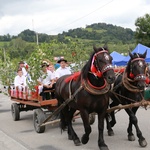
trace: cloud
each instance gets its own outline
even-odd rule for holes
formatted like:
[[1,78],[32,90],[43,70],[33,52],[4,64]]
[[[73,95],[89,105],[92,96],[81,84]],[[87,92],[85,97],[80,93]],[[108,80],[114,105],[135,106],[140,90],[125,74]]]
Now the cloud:
[[16,35],[26,29],[30,29],[40,33],[52,34],[56,34],[72,29],[79,27],[84,27],[91,24],[103,22],[127,28],[135,29],[134,23],[137,18],[142,16],[146,14],[146,13],[150,13],[150,2],[143,0],[132,0],[134,1],[128,0],[124,1],[116,0],[92,0],[94,1],[88,0],[50,0],[10,0],[0,0],[0,36],[8,33],[12,35]]

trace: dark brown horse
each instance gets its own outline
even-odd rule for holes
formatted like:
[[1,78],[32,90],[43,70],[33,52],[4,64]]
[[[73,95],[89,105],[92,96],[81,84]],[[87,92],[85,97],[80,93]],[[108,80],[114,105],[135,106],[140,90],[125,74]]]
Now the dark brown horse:
[[[111,91],[115,92],[111,94],[111,98],[113,102],[110,105],[110,107],[117,106],[115,105],[121,104],[125,105],[137,102],[139,102],[143,99],[144,95],[144,90],[146,83],[147,79],[146,74],[146,68],[147,66],[145,62],[145,58],[147,53],[147,50],[144,54],[140,54],[136,53],[133,54],[129,53],[130,57],[130,59],[125,70],[123,74],[119,75],[116,79],[113,90]],[[141,147],[145,147],[147,144],[147,143],[140,130],[138,124],[138,120],[136,116],[136,113],[138,109],[138,107],[132,107],[134,108],[129,108],[125,109],[126,112],[129,116],[129,124],[127,129],[128,135],[128,140],[130,141],[134,141],[135,139],[132,129],[133,124],[135,127],[137,136],[139,140],[139,144]],[[108,135],[112,136],[114,133],[111,127],[113,127],[114,126],[116,122],[115,115],[114,111],[110,113],[111,120],[109,123],[108,119],[108,115],[106,118],[107,123]]]
[[60,121],[61,129],[64,130],[67,125],[68,129],[68,136],[69,140],[73,140],[75,145],[80,145],[81,143],[79,139],[72,126],[72,122],[73,116],[76,110],[79,110],[83,121],[85,132],[83,135],[81,140],[83,144],[86,144],[89,140],[89,136],[91,132],[91,127],[89,123],[89,114],[95,111],[98,115],[98,130],[99,132],[98,143],[100,150],[108,150],[108,148],[104,141],[103,134],[104,123],[104,119],[106,112],[108,104],[109,99],[109,95],[108,93],[110,89],[110,85],[115,82],[115,76],[114,71],[112,67],[112,58],[109,53],[109,52],[106,47],[102,48],[98,48],[94,47],[94,51],[91,56],[89,60],[82,69],[80,73],[77,73],[73,75],[66,75],[58,79],[56,83],[56,87],[55,91],[56,93],[56,97],[58,100],[59,104],[61,104],[67,101],[67,99],[72,98],[73,99],[61,112],[61,123]]

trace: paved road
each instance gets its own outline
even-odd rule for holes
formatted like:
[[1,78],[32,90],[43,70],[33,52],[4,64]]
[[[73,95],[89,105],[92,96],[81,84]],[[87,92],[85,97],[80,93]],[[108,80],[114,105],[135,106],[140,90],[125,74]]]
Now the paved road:
[[[21,112],[21,120],[17,121],[13,121],[11,116],[10,107],[12,102],[9,97],[0,93],[0,150],[64,150],[68,149],[75,150],[99,150],[98,146],[97,145],[97,135],[98,137],[97,128],[97,119],[95,122],[92,126],[92,133],[91,133],[89,142],[85,145],[78,146],[74,146],[73,142],[68,140],[67,141],[67,136],[66,132],[65,132],[61,134],[58,124],[51,126],[53,125],[48,125],[45,132],[41,134],[37,134],[34,130],[33,123],[32,119],[33,111],[23,112]],[[129,142],[127,139],[127,135],[126,131],[128,120],[128,118],[126,114],[122,109],[120,112],[116,114],[118,122],[114,129],[115,133],[115,137],[110,137],[107,135],[107,131],[104,132],[106,144],[108,145],[110,150],[141,150],[141,148],[138,143],[138,139],[137,139],[133,142]],[[146,139],[148,143],[147,147],[142,149],[146,150],[150,150],[150,114],[150,109],[146,110],[142,108],[140,108],[137,114],[137,115],[139,119],[139,124],[144,136]],[[81,119],[77,119],[74,124],[74,127],[79,137],[81,137],[83,132],[83,128],[82,124]]]

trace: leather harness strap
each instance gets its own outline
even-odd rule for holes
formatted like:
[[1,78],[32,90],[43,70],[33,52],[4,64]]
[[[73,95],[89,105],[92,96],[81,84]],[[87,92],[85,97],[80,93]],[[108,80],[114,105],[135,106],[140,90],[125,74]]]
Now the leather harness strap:
[[89,85],[87,81],[83,79],[81,83],[84,89],[88,92],[94,95],[101,95],[107,93],[110,89],[111,85],[106,82],[106,86],[104,88],[100,89],[94,88],[90,86],[90,83]]
[[135,93],[144,91],[145,90],[141,90],[139,89],[135,86],[131,84],[130,84],[129,80],[130,81],[128,77],[127,78],[127,73],[124,72],[123,75],[122,82],[125,87],[130,91]]

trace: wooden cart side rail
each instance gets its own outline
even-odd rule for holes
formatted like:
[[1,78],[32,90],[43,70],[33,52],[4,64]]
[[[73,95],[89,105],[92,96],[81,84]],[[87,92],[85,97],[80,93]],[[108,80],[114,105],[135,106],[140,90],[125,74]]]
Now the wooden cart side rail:
[[[16,90],[9,90],[9,94],[11,98],[21,99],[25,100],[34,101],[43,101],[42,99],[42,95],[41,97],[37,92],[32,92],[28,93],[28,92],[25,93],[21,91],[22,92],[20,92]],[[48,90],[44,91],[44,93],[50,93],[56,91],[54,90]]]
[[58,100],[56,99],[52,99],[48,100],[45,100],[40,102],[40,105],[43,106],[47,105],[56,106],[58,105]]
[[11,100],[22,104],[34,106],[40,107],[41,106],[40,103],[32,101],[29,101],[25,100],[27,101],[14,98],[11,98]]
[[31,100],[33,101],[29,100],[31,101],[27,100],[19,99],[15,98],[11,98],[11,100],[22,104],[34,106],[40,107],[45,106],[50,106],[48,105],[53,106],[57,106],[58,104],[58,103],[57,99],[53,99],[40,101]]

